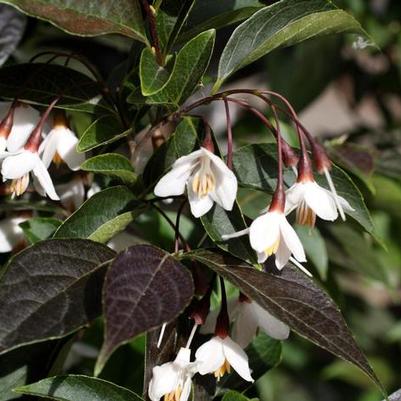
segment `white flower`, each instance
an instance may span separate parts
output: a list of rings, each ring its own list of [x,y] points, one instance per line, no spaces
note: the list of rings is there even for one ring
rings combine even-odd
[[[19,224],[27,220],[27,218],[19,217],[10,217],[4,219],[0,221],[0,253],[4,253],[13,251],[24,239],[24,234],[22,229]]]
[[[275,264],[278,269],[282,269],[288,262],[292,253],[298,262],[305,262],[306,258],[302,244],[296,233],[292,227],[288,222],[284,214],[278,211],[270,211],[258,217],[254,220],[249,228],[250,243],[252,247],[258,254],[258,263],[264,263],[268,257],[275,253]]]
[[[63,125],[55,125],[40,145],[39,150],[39,154],[42,154],[42,159],[46,167],[48,168],[53,160],[55,164],[59,164],[64,161],[72,171],[78,170],[80,166],[85,160],[85,155],[77,151],[76,147],[78,140],[75,134],[67,127]]]
[[[27,105],[18,104],[14,111],[13,125],[10,133],[7,139],[7,150],[11,152],[16,152],[24,146],[40,118],[40,113],[35,109]],[[7,106],[10,107],[12,103],[8,103]]]
[[[202,148],[178,159],[173,165],[172,170],[164,176],[161,179],[156,186],[154,192],[156,196],[166,197],[182,195],[187,187],[188,195],[191,211],[195,217],[199,217],[207,213],[212,208],[214,201],[226,210],[232,210],[237,192],[237,180],[234,174],[225,164],[221,159],[203,147]]]
[[[162,364],[164,365],[154,367],[152,372],[153,374],[150,382],[148,391],[149,397],[152,401],[158,401],[164,396],[164,401],[187,401],[190,395],[191,390],[192,378],[196,371],[195,364],[190,362],[190,348],[181,348],[178,353],[174,361]]]
[[[324,220],[334,221],[338,216],[337,205],[333,193],[318,185],[315,181],[308,180],[306,181],[297,182],[286,191],[286,204],[285,213],[289,214],[296,208],[296,223],[304,225],[308,225],[313,227],[317,216]],[[345,210],[350,211],[354,210],[344,198],[337,195],[337,199]]]
[[[202,375],[213,373],[218,380],[226,373],[230,373],[232,367],[245,381],[253,382],[247,356],[243,349],[228,336],[223,339],[223,338],[216,336],[199,347],[195,354],[198,372]]]
[[[266,334],[275,339],[280,340],[287,339],[290,331],[288,326],[278,319],[273,316],[254,301],[247,300],[245,301],[238,301],[237,305],[233,313],[234,323],[232,335],[234,340],[243,348],[246,348],[256,335],[259,328],[263,330]]]
[[[18,153],[7,156],[4,160],[2,165],[1,172],[4,181],[9,180],[7,179],[13,180],[11,187],[13,194],[18,196],[24,193],[29,184],[29,173],[32,173],[40,185],[52,200],[60,200],[56,192],[50,176],[45,166],[39,156],[37,152],[25,149]]]

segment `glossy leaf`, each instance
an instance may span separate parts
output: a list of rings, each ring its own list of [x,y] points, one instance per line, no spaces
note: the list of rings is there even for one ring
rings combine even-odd
[[[177,106],[181,105],[195,90],[208,66],[213,49],[215,37],[215,31],[213,29],[200,34],[187,43],[178,53],[173,69],[168,80],[158,91],[148,98],[147,102],[152,104],[167,103]],[[140,71],[143,74],[148,73],[143,70]]]
[[[105,340],[96,365],[95,374],[99,374],[108,358],[117,347],[139,334],[153,329],[176,318],[190,302],[194,292],[192,278],[187,268],[167,253],[155,247],[148,245],[137,245],[129,248],[118,256],[111,266],[106,276],[103,294],[104,313],[106,321]]]
[[[2,301],[0,305],[0,352],[4,352],[22,345],[60,337],[72,332],[85,325],[100,314],[100,292],[106,265],[115,255],[114,251],[100,244],[85,240],[46,240],[38,243],[16,255],[5,268],[0,279],[0,297]]]
[[[43,105],[48,105],[57,97],[62,96],[58,102],[57,107],[69,110],[86,111],[93,111],[94,105],[98,100],[94,99],[100,96],[100,88],[99,84],[87,76],[75,70],[63,66],[52,64],[37,63],[31,64],[27,63],[3,67],[0,71],[0,91],[3,97],[9,99],[13,99],[17,97],[22,101],[34,104]]]
[[[77,147],[79,152],[85,152],[96,148],[105,145],[112,143],[130,134],[133,130],[129,129],[125,130],[112,114],[104,114],[97,118],[88,125],[80,137]]]
[[[142,212],[146,209],[145,205],[136,201],[132,192],[126,186],[117,186],[108,188],[95,194],[89,199],[74,213],[70,217],[66,219],[56,232],[54,237],[61,238],[87,238],[99,242],[106,242],[111,239],[114,235],[121,231]]]
[[[61,401],[96,401],[100,400],[105,401],[144,401],[141,397],[127,389],[110,382],[103,380],[97,378],[79,375],[66,375],[47,378],[35,383],[20,387],[14,390],[19,393],[34,396],[48,398]]]
[[[119,154],[113,153],[107,153],[105,154],[99,155],[86,160],[81,166],[81,170],[87,171],[95,173],[109,176],[117,178],[127,185],[132,185],[137,181],[137,177],[129,160],[125,157]]]
[[[3,65],[8,58],[15,50],[24,33],[26,25],[26,17],[21,13],[14,9],[14,8],[7,5],[0,5],[0,33],[2,40],[0,46],[0,65]]]
[[[299,334],[322,348],[343,359],[354,364],[363,371],[382,389],[380,382],[373,371],[363,353],[359,348],[352,336],[338,308],[326,293],[316,286],[313,281],[290,265],[286,266],[281,272],[262,272],[232,257],[205,250],[200,250],[189,253],[184,257],[190,257],[207,266],[239,288],[243,293],[288,325]]]
[[[273,192],[276,184],[277,173],[276,150],[275,145],[268,144],[247,145],[234,152],[233,162],[235,171],[240,185],[243,187]],[[335,165],[331,173],[338,195],[343,196],[355,210],[347,213],[352,217],[369,233],[373,233],[373,224],[370,216],[360,192],[347,174]],[[284,176],[285,182],[288,187],[295,181],[295,177],[291,170],[286,170]],[[315,174],[316,181],[325,188],[329,188],[325,177],[317,174]]]
[[[365,34],[360,25],[352,16],[341,10],[328,0],[309,0],[305,1],[293,0],[282,0],[255,13],[235,30],[224,49],[219,62],[218,77],[214,88],[216,91],[227,78],[238,70],[262,57],[278,47],[292,45],[310,38],[333,33],[350,32]]]
[[[29,241],[29,242],[33,244],[39,241],[47,239],[52,236],[56,229],[60,226],[61,222],[60,220],[54,218],[40,217],[34,217],[20,224],[23,230],[25,235]]]
[[[78,0],[42,0],[38,1],[14,0],[1,0],[2,3],[10,4],[26,14],[49,22],[69,33],[84,36],[94,36],[113,33],[121,34],[141,41],[147,44],[140,7],[138,0],[104,0],[98,1],[88,0],[84,1]]]

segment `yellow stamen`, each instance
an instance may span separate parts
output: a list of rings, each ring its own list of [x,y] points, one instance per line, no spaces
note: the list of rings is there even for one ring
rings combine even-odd
[[[214,375],[219,382],[220,378],[224,376],[224,374],[232,372],[231,371],[231,367],[228,361],[228,360],[225,359],[225,360],[221,367],[214,372]]]
[[[169,393],[164,395],[164,401],[179,401],[182,393],[182,389],[181,386],[178,386],[175,390]]]
[[[28,186],[29,182],[29,174],[25,174],[25,175],[17,179],[13,179],[10,185],[10,191],[13,195],[14,196],[19,196],[23,194],[26,190]]]
[[[271,255],[276,253],[278,249],[280,242],[280,237],[278,237],[274,243],[269,247],[265,249],[265,252],[267,256],[271,256]]]
[[[316,216],[316,215],[312,209],[307,206],[306,202],[301,202],[296,211],[296,223],[301,225],[305,225],[313,228],[315,226]]]
[[[58,168],[63,162],[63,160],[59,153],[58,154],[57,150],[53,158],[53,162]]]
[[[201,165],[199,169],[196,173],[193,179],[192,184],[192,188],[195,193],[201,198],[207,195],[214,190],[216,185],[216,181],[213,173],[210,167],[210,160],[208,159],[201,160]]]

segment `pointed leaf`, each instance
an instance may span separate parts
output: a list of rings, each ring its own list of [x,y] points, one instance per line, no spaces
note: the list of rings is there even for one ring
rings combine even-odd
[[[167,253],[155,247],[148,245],[137,245],[129,248],[118,256],[107,273],[103,293],[103,303],[106,322],[104,343],[95,368],[95,375],[99,374],[112,352],[119,346],[139,334],[153,329],[176,318],[189,303],[194,293],[192,278],[187,268]]]
[[[60,65],[39,63],[28,63],[3,67],[0,71],[0,91],[3,97],[9,99],[13,99],[17,97],[22,101],[34,104],[43,105],[48,105],[57,97],[61,96],[56,107],[69,110],[86,111],[93,111],[94,103],[96,103],[95,98],[100,96],[100,87],[98,83],[87,76],[75,70]]]
[[[81,170],[87,171],[99,174],[115,177],[119,179],[124,183],[128,185],[132,185],[137,181],[137,177],[131,164],[129,160],[125,157],[119,154],[115,153],[108,153],[106,154],[99,155],[86,160],[81,166]]]
[[[66,375],[47,378],[38,382],[15,389],[17,393],[30,395],[40,397],[49,398],[61,401],[96,401],[100,400],[105,401],[144,401],[141,397],[127,389],[110,382],[103,380],[97,378],[79,375]]]
[[[213,29],[200,34],[187,43],[178,53],[171,75],[165,84],[158,91],[148,98],[147,102],[151,104],[168,103],[179,106],[192,94],[199,83],[209,64],[214,45],[215,35],[215,31]]]
[[[205,250],[200,250],[189,253],[183,257],[190,257],[207,266],[239,288],[245,294],[286,324],[299,334],[322,348],[343,359],[354,364],[363,371],[382,389],[380,382],[373,371],[363,353],[359,348],[347,326],[338,308],[328,295],[315,285],[313,281],[290,265],[286,266],[280,273],[262,272],[232,257]]]
[[[59,227],[54,236],[57,238],[86,238],[103,243],[108,241],[116,234],[121,231],[142,212],[146,209],[146,205],[135,200],[133,193],[126,186],[114,186],[97,193],[90,198]]]
[[[1,0],[2,3],[10,4],[26,14],[49,22],[69,33],[84,36],[94,36],[113,33],[121,34],[141,41],[147,43],[146,37],[144,31],[141,9],[138,0],[84,0],[37,0],[33,1],[21,0]]]
[[[293,0],[282,0],[255,13],[235,30],[224,49],[219,62],[218,77],[215,86],[216,91],[228,77],[241,68],[255,61],[280,46],[288,46],[316,36],[334,33],[349,32],[365,34],[360,25],[352,16],[341,10],[328,0],[309,0],[305,1]]]
[[[25,344],[41,341],[50,338],[58,338],[72,332],[85,325],[99,315],[100,309],[100,292],[106,265],[115,255],[114,251],[100,244],[85,240],[47,240],[34,245],[15,256],[4,269],[0,281],[0,353]]]

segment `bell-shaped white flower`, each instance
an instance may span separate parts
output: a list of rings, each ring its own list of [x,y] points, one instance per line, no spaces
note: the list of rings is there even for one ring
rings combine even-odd
[[[238,185],[237,180],[234,174],[220,158],[202,146],[200,149],[178,159],[172,166],[172,170],[160,179],[154,190],[155,196],[166,197],[182,195],[187,187],[188,197],[192,214],[196,217],[200,217],[208,212],[215,202],[226,210],[232,210],[236,197]]]
[[[320,186],[312,179],[310,180],[304,180],[297,182],[286,191],[286,202],[285,213],[289,214],[296,208],[296,222],[299,224],[313,226],[315,225],[316,215],[324,220],[333,221],[338,218],[337,204],[339,202],[345,211],[352,211],[354,210],[350,205],[343,197],[336,195],[324,188]],[[335,196],[337,196],[337,203],[335,197]]]
[[[35,177],[40,185],[49,197],[53,200],[60,200],[56,192],[52,181],[47,169],[36,151],[25,149],[14,155],[10,155],[4,159],[1,170],[1,173],[3,177],[3,181],[12,180],[11,189],[14,196],[22,195],[26,190],[29,184],[29,174],[32,173]]]
[[[190,362],[190,348],[181,348],[178,353],[174,361],[165,363],[163,365],[154,367],[152,373],[152,378],[149,384],[148,392],[149,398],[153,401],[159,401],[163,396],[165,401],[187,401],[189,398],[191,390],[192,378],[196,371],[196,365],[192,362]]]
[[[67,123],[63,115],[56,114],[54,118],[54,123],[53,127],[41,144],[39,148],[39,152],[42,156],[42,160],[47,168],[49,167],[52,161],[57,165],[65,162],[70,169],[75,171],[79,169],[81,164],[85,161],[85,155],[77,151],[76,146],[78,142],[78,139],[71,129],[68,128]]]
[[[306,258],[302,244],[295,231],[288,222],[284,214],[279,211],[268,211],[254,220],[249,228],[250,245],[257,252],[259,264],[265,262],[268,257],[275,253],[275,264],[278,269],[282,269],[288,262],[292,254],[298,262],[305,262]]]
[[[16,249],[24,240],[24,234],[22,229],[19,224],[27,220],[27,218],[21,217],[10,217],[4,219],[0,221],[0,253],[5,253],[10,252]]]
[[[248,357],[242,347],[235,342],[228,336],[222,338],[218,336],[214,336],[214,337],[199,347],[195,354],[198,372],[202,375],[213,373],[218,380],[226,373],[230,373],[232,367],[245,381],[253,382],[253,380],[249,366]]]
[[[71,212],[73,212],[81,206],[85,199],[85,187],[82,179],[79,175],[68,182],[63,184],[56,185],[57,192],[60,198],[60,202],[64,208]]]
[[[13,153],[18,151],[23,148],[31,134],[31,133],[39,121],[40,119],[40,113],[35,109],[30,106],[23,104],[19,103],[16,107],[14,111],[13,124],[11,131],[7,139],[7,150]],[[11,107],[11,103],[7,103],[7,108]]]
[[[290,330],[288,326],[265,310],[260,305],[253,301],[248,299],[244,300],[239,300],[233,312],[234,324],[232,334],[234,341],[238,343],[242,348],[246,348],[256,335],[259,329],[263,330],[266,334],[275,339],[280,340],[284,340],[288,338]]]

